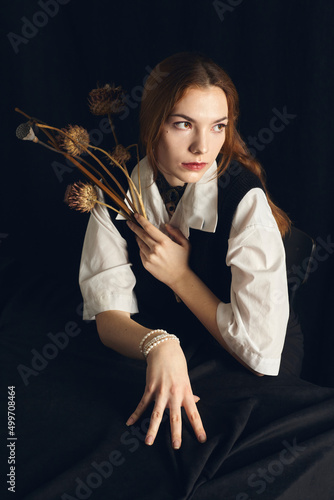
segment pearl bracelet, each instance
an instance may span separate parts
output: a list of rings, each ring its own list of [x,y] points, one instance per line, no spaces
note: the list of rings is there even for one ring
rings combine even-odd
[[[164,334],[158,335],[154,337],[145,344],[142,350],[143,351],[147,350],[150,346],[151,345],[152,345],[156,342],[160,340],[169,336],[169,335],[166,331]]]
[[[164,330],[160,329],[156,329],[151,331],[144,336],[139,345],[139,349],[142,354],[143,354],[143,345],[145,341],[147,338],[155,333],[159,333],[160,332],[166,334],[168,333]]]
[[[166,335],[162,335],[157,337],[157,338],[152,339],[144,348],[142,352],[146,359],[151,350],[155,348],[159,344],[168,340],[175,340],[179,343],[181,342],[180,341],[178,337],[173,334],[169,334],[167,333]]]

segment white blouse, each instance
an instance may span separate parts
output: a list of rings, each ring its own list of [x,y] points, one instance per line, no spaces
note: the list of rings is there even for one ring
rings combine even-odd
[[[225,342],[233,352],[255,371],[268,375],[277,375],[286,332],[289,310],[285,253],[281,236],[263,190],[259,188],[253,188],[241,200],[234,215],[229,237],[226,264],[231,267],[232,280],[231,287],[231,302],[218,304],[216,317],[219,330]],[[84,301],[83,320],[94,319],[98,313],[109,310],[127,311],[131,314],[138,312],[137,302],[133,289],[136,281],[128,257],[126,242],[115,227],[105,206],[97,205],[91,213],[84,241],[80,268],[79,281]],[[140,175],[143,192],[143,200],[149,221],[162,230],[167,222],[180,229],[185,236],[189,237],[189,227],[215,233],[218,216],[217,210],[218,192],[217,181],[214,177],[217,167],[216,161],[197,183],[188,184],[171,219],[168,214],[152,175],[152,171],[146,156],[140,163]],[[137,166],[131,175],[138,186]]]

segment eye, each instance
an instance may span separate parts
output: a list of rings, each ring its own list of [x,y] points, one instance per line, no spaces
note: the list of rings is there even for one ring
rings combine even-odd
[[[228,124],[222,123],[215,125],[213,128],[215,132],[222,132],[227,125]]]
[[[173,125],[177,126],[175,127],[182,130],[187,130],[191,128],[191,123],[186,121],[182,121],[184,122],[177,122]]]

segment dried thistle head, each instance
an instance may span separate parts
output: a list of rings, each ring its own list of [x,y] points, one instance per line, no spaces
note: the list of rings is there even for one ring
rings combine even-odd
[[[119,144],[118,144],[110,155],[119,163],[125,162],[125,163],[131,158],[131,154],[129,152],[123,145]]]
[[[66,190],[64,200],[70,208],[77,210],[81,212],[90,212],[95,206],[98,200],[97,192],[94,186],[88,183],[84,183],[80,181],[68,186]]]
[[[18,126],[16,130],[16,137],[22,140],[26,140],[36,142],[37,140],[32,124],[29,120],[28,122],[22,123]]]
[[[116,87],[113,85],[107,84],[103,86],[105,87],[93,89],[89,94],[89,105],[91,113],[98,116],[112,114],[112,115],[120,113],[124,107],[124,99],[125,93],[121,86]]]
[[[89,140],[90,140],[88,131],[83,127],[76,125],[70,125],[66,128],[63,128],[62,131],[68,135],[59,135],[57,138],[60,147],[64,149],[68,153],[73,156],[79,156],[86,151],[89,146]]]

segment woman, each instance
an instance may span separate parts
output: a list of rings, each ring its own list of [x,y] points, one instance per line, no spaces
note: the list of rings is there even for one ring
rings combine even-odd
[[[209,359],[224,349],[247,369],[257,375],[278,375],[289,311],[284,249],[281,237],[289,230],[289,219],[270,199],[266,191],[261,168],[248,152],[236,129],[238,113],[238,98],[234,85],[226,73],[208,58],[195,54],[181,53],[170,57],[158,65],[147,80],[141,108],[141,137],[147,155],[140,164],[141,183],[148,220],[141,216],[137,217],[138,225],[113,218],[104,207],[95,209],[91,216],[84,245],[80,275],[80,282],[85,304],[85,319],[96,318],[99,335],[105,345],[130,358],[144,359],[145,348],[149,350],[147,357],[146,387],[142,398],[126,425],[133,425],[153,401],[155,401],[145,442],[150,446],[156,438],[165,408],[169,409],[172,446],[180,449],[182,438],[181,406],[184,408],[199,442],[206,442],[206,434],[196,403],[199,398],[192,392],[187,363],[194,363],[200,353]],[[154,77],[158,72],[164,76],[160,81]],[[137,183],[137,168],[132,177]]]
[[[260,495],[262,500],[308,498],[331,499],[334,486],[331,473],[334,449],[333,422],[334,406],[333,391],[310,384],[299,378],[300,349],[294,338],[280,365],[289,312],[285,258],[282,237],[289,228],[289,218],[268,198],[260,165],[251,157],[236,130],[238,103],[236,90],[227,74],[207,57],[182,52],[163,61],[147,80],[141,108],[141,138],[147,154],[140,163],[140,178],[147,218],[138,215],[137,224],[130,223],[100,205],[92,211],[84,244],[80,273],[80,283],[84,301],[84,319],[95,318],[100,338],[107,347],[98,365],[108,408],[108,431],[102,428],[103,440],[85,459],[84,471],[100,485],[97,498],[180,500],[249,500]],[[131,177],[138,186],[138,171],[136,167]],[[284,367],[291,354],[293,371]],[[291,331],[289,322],[287,340]]]

